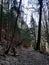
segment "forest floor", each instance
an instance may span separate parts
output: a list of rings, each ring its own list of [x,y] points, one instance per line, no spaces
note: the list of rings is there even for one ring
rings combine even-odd
[[[36,51],[31,48],[26,49],[22,48],[23,49],[17,49],[17,53],[16,57],[9,55],[5,55],[5,57],[0,55],[0,65],[49,65],[49,56],[43,54],[38,51]]]

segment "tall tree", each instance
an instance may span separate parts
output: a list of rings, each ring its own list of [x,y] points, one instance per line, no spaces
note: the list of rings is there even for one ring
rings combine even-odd
[[[20,14],[20,9],[22,1],[23,0],[20,0],[18,9],[17,13],[16,22],[15,20],[14,30],[12,36],[12,40],[11,38],[10,44],[8,48],[5,52],[5,54],[9,54],[8,53],[10,49],[13,44],[13,40],[15,33],[17,24],[18,18]],[[15,53],[14,54],[15,56]]]
[[[8,42],[9,34],[9,24],[10,26],[9,21],[10,23],[9,18],[9,2],[11,1],[7,0],[7,3],[6,1],[5,5],[7,12],[7,22],[6,33],[7,31],[6,38]],[[7,7],[6,8],[6,6],[7,6]]]
[[[1,10],[0,21],[0,41],[1,43],[1,39],[2,27],[2,19],[3,7],[3,0],[1,0]]]
[[[41,26],[42,14],[42,8],[43,2],[42,1],[44,0],[38,0],[40,5],[39,10],[39,19],[38,30],[38,37],[37,41],[36,50],[40,50],[40,46],[41,34]]]
[[[48,28],[49,24],[49,0],[48,1],[47,5],[48,13],[48,22],[46,22],[47,34],[47,41],[49,44],[49,26]]]
[[[46,39],[49,44],[49,0],[47,4],[48,15],[46,17],[46,13],[44,9],[44,16],[46,28]]]

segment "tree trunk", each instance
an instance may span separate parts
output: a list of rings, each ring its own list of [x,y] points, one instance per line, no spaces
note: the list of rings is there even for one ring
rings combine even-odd
[[[9,41],[9,37],[10,27],[9,21],[10,23],[9,18],[9,0],[8,1],[8,13],[7,18],[8,16],[7,27],[7,36],[6,34],[7,43]]]
[[[20,14],[20,8],[22,0],[20,0],[19,7],[18,8],[17,15],[14,28],[14,33],[13,31],[12,38],[10,44],[8,48],[5,52],[5,54],[9,54],[8,53],[10,49],[13,44],[13,39],[15,34],[17,23],[18,18]]]
[[[39,10],[39,20],[38,31],[38,37],[37,41],[36,50],[40,50],[40,46],[41,34],[41,26],[42,14],[42,0],[41,1],[39,0],[40,7]]]
[[[2,4],[3,6],[3,0],[1,0],[1,11],[0,22],[0,41],[1,43],[1,39],[2,27],[2,18],[3,8]]]

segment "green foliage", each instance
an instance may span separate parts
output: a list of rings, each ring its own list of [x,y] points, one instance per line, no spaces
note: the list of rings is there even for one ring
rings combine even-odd
[[[26,30],[21,30],[21,39],[26,39],[30,42],[32,39],[30,35],[30,31],[29,28],[24,29]]]

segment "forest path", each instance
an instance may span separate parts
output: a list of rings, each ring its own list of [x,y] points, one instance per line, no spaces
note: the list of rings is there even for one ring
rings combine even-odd
[[[15,57],[10,55],[5,56],[7,57],[0,56],[0,65],[49,65],[49,56],[47,56],[38,52],[39,51],[32,50],[34,49],[28,48],[30,49],[20,49],[16,52],[19,54]]]

